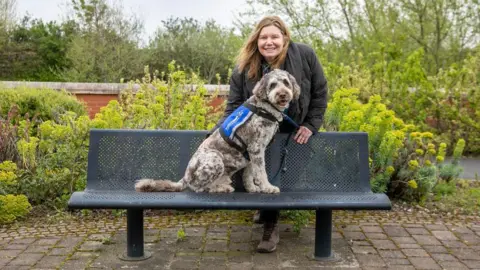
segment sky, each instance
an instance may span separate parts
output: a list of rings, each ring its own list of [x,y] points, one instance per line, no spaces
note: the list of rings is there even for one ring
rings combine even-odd
[[[209,19],[213,19],[219,24],[225,26],[233,26],[234,14],[235,16],[245,4],[246,0],[117,0],[114,2],[121,2],[126,13],[133,12],[141,17],[144,23],[145,38],[153,35],[157,27],[161,25],[161,21],[167,19],[172,16],[181,18],[186,17],[191,17],[199,21],[203,22]],[[17,0],[17,16],[22,17],[28,12],[33,18],[40,18],[45,21],[62,21],[62,17],[67,11],[66,4],[70,0]],[[114,0],[106,0],[111,4]]]

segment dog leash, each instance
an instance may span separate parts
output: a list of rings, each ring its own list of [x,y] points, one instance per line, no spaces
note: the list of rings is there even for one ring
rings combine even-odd
[[[282,157],[281,164],[275,175],[272,179],[277,179],[278,175],[279,176],[280,172],[285,173],[287,170],[287,160],[288,150],[287,148],[290,142],[292,134],[297,132],[300,127],[296,122],[287,115],[284,113],[282,113],[284,119],[295,127],[295,132],[290,132],[285,143],[282,148],[281,153],[282,153]],[[311,152],[316,153],[316,152],[309,144],[308,147],[309,148]]]

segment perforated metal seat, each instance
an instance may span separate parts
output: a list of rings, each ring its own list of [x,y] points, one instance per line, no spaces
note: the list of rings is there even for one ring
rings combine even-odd
[[[338,209],[391,209],[391,202],[385,194],[375,194],[371,192],[369,180],[368,155],[368,138],[366,133],[320,133],[312,137],[307,145],[296,144],[285,134],[277,134],[274,141],[266,151],[266,167],[270,182],[280,187],[281,194],[250,194],[245,192],[240,177],[241,171],[232,178],[237,192],[230,194],[213,194],[186,192],[176,193],[138,193],[134,191],[135,180],[143,178],[166,179],[177,181],[181,178],[191,156],[205,137],[206,131],[91,130],[88,162],[87,188],[84,192],[74,192],[69,202],[69,208],[107,208],[128,209],[129,221],[129,230],[141,231],[141,251],[136,243],[136,249],[127,246],[127,256],[136,258],[144,256],[143,245],[143,218],[142,209],[310,209],[317,210],[317,220],[321,219],[322,224],[317,224],[317,229],[321,226],[331,227],[331,211]],[[315,256],[321,258],[332,256],[329,241],[324,249],[316,244]],[[327,238],[331,239],[331,229],[320,233],[324,236],[316,240],[325,242]],[[138,232],[135,237],[140,237]]]

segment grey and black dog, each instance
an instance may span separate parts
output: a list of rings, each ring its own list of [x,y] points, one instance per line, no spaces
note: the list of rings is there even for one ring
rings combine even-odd
[[[248,158],[237,148],[232,146],[232,142],[228,143],[218,128],[212,135],[205,139],[194,154],[188,164],[183,178],[179,181],[144,179],[138,180],[135,185],[136,190],[142,192],[167,191],[174,192],[188,188],[196,192],[224,193],[233,192],[231,177],[237,171],[244,169],[243,178],[244,186],[247,192],[270,193],[280,193],[279,188],[270,184],[268,180],[265,165],[265,149],[276,133],[283,118],[282,112],[288,105],[291,100],[299,98],[300,88],[293,76],[286,71],[275,69],[262,77],[253,90],[253,94],[246,102],[246,106],[253,106],[271,117],[263,117],[258,114],[252,114],[248,120],[236,129],[236,136],[231,138],[236,145],[244,145],[248,154]]]

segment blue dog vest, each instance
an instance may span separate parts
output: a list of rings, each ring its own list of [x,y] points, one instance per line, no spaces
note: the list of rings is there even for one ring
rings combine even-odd
[[[249,103],[245,103],[240,106],[226,118],[220,127],[219,130],[222,137],[228,144],[238,150],[239,152],[243,153],[246,159],[249,159],[247,149],[247,145],[243,140],[236,132],[239,128],[250,120],[253,114],[256,114],[273,122],[280,122],[272,114]],[[234,140],[235,137],[242,145],[238,145]]]
[[[253,114],[253,113],[249,108],[244,106],[245,105],[242,105],[236,109],[233,113],[228,116],[222,124],[221,127],[222,135],[224,138],[226,137],[231,140],[233,140],[235,136],[235,133],[238,128],[243,125],[250,119]]]

